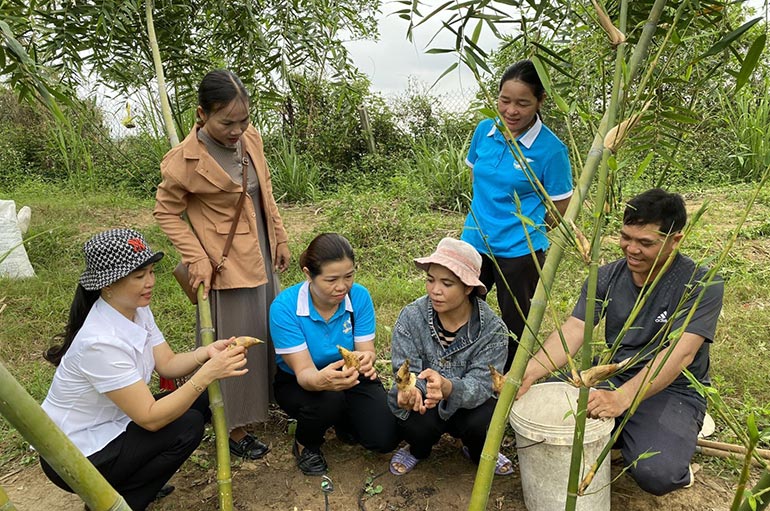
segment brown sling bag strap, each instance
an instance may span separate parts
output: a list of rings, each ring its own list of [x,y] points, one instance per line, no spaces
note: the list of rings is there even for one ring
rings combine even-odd
[[[235,212],[230,229],[223,249],[221,261],[216,265],[215,270],[217,272],[221,272],[232,244],[239,219],[247,193],[247,188],[248,184],[247,179],[249,159],[248,157],[243,157],[241,161],[242,167],[242,192],[237,203]]]

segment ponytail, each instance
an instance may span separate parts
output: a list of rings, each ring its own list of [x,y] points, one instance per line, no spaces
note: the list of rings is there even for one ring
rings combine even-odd
[[[44,352],[43,357],[55,366],[58,366],[61,360],[71,345],[76,335],[79,331],[92,307],[100,296],[101,290],[88,291],[80,284],[78,284],[70,309],[68,322],[65,331],[62,344],[53,346]]]

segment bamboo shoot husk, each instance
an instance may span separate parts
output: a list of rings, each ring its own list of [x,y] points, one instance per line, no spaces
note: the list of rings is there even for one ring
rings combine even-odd
[[[616,47],[627,40],[625,34],[614,25],[602,6],[598,4],[597,0],[591,0],[593,6],[597,15],[600,25],[607,35],[613,47]]]

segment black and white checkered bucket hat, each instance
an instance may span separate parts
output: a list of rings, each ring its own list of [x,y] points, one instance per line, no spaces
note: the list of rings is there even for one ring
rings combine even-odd
[[[80,284],[87,290],[99,290],[119,280],[139,268],[158,261],[164,256],[164,252],[153,252],[139,232],[131,229],[112,229],[95,235],[85,243],[83,248],[86,262],[86,267],[79,280]]]

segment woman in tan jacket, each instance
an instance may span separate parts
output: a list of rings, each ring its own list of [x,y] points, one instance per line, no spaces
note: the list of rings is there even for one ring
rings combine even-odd
[[[249,120],[249,96],[241,80],[230,71],[217,70],[206,74],[199,87],[197,116],[199,120],[184,141],[166,154],[161,164],[162,183],[158,186],[154,216],[181,255],[183,263],[187,265],[193,290],[202,283],[211,305],[216,338],[228,338],[233,335],[249,335],[265,340],[266,344],[251,348],[248,359],[248,373],[241,378],[221,382],[232,455],[258,460],[268,452],[269,447],[244,429],[247,424],[266,421],[274,363],[274,350],[269,334],[269,307],[281,288],[275,271],[285,272],[290,259],[286,233],[273,195],[269,171],[264,157],[261,137]],[[243,189],[242,181],[246,167],[247,195],[236,219],[238,201]],[[226,241],[235,220],[235,232],[227,257],[223,258]]]

